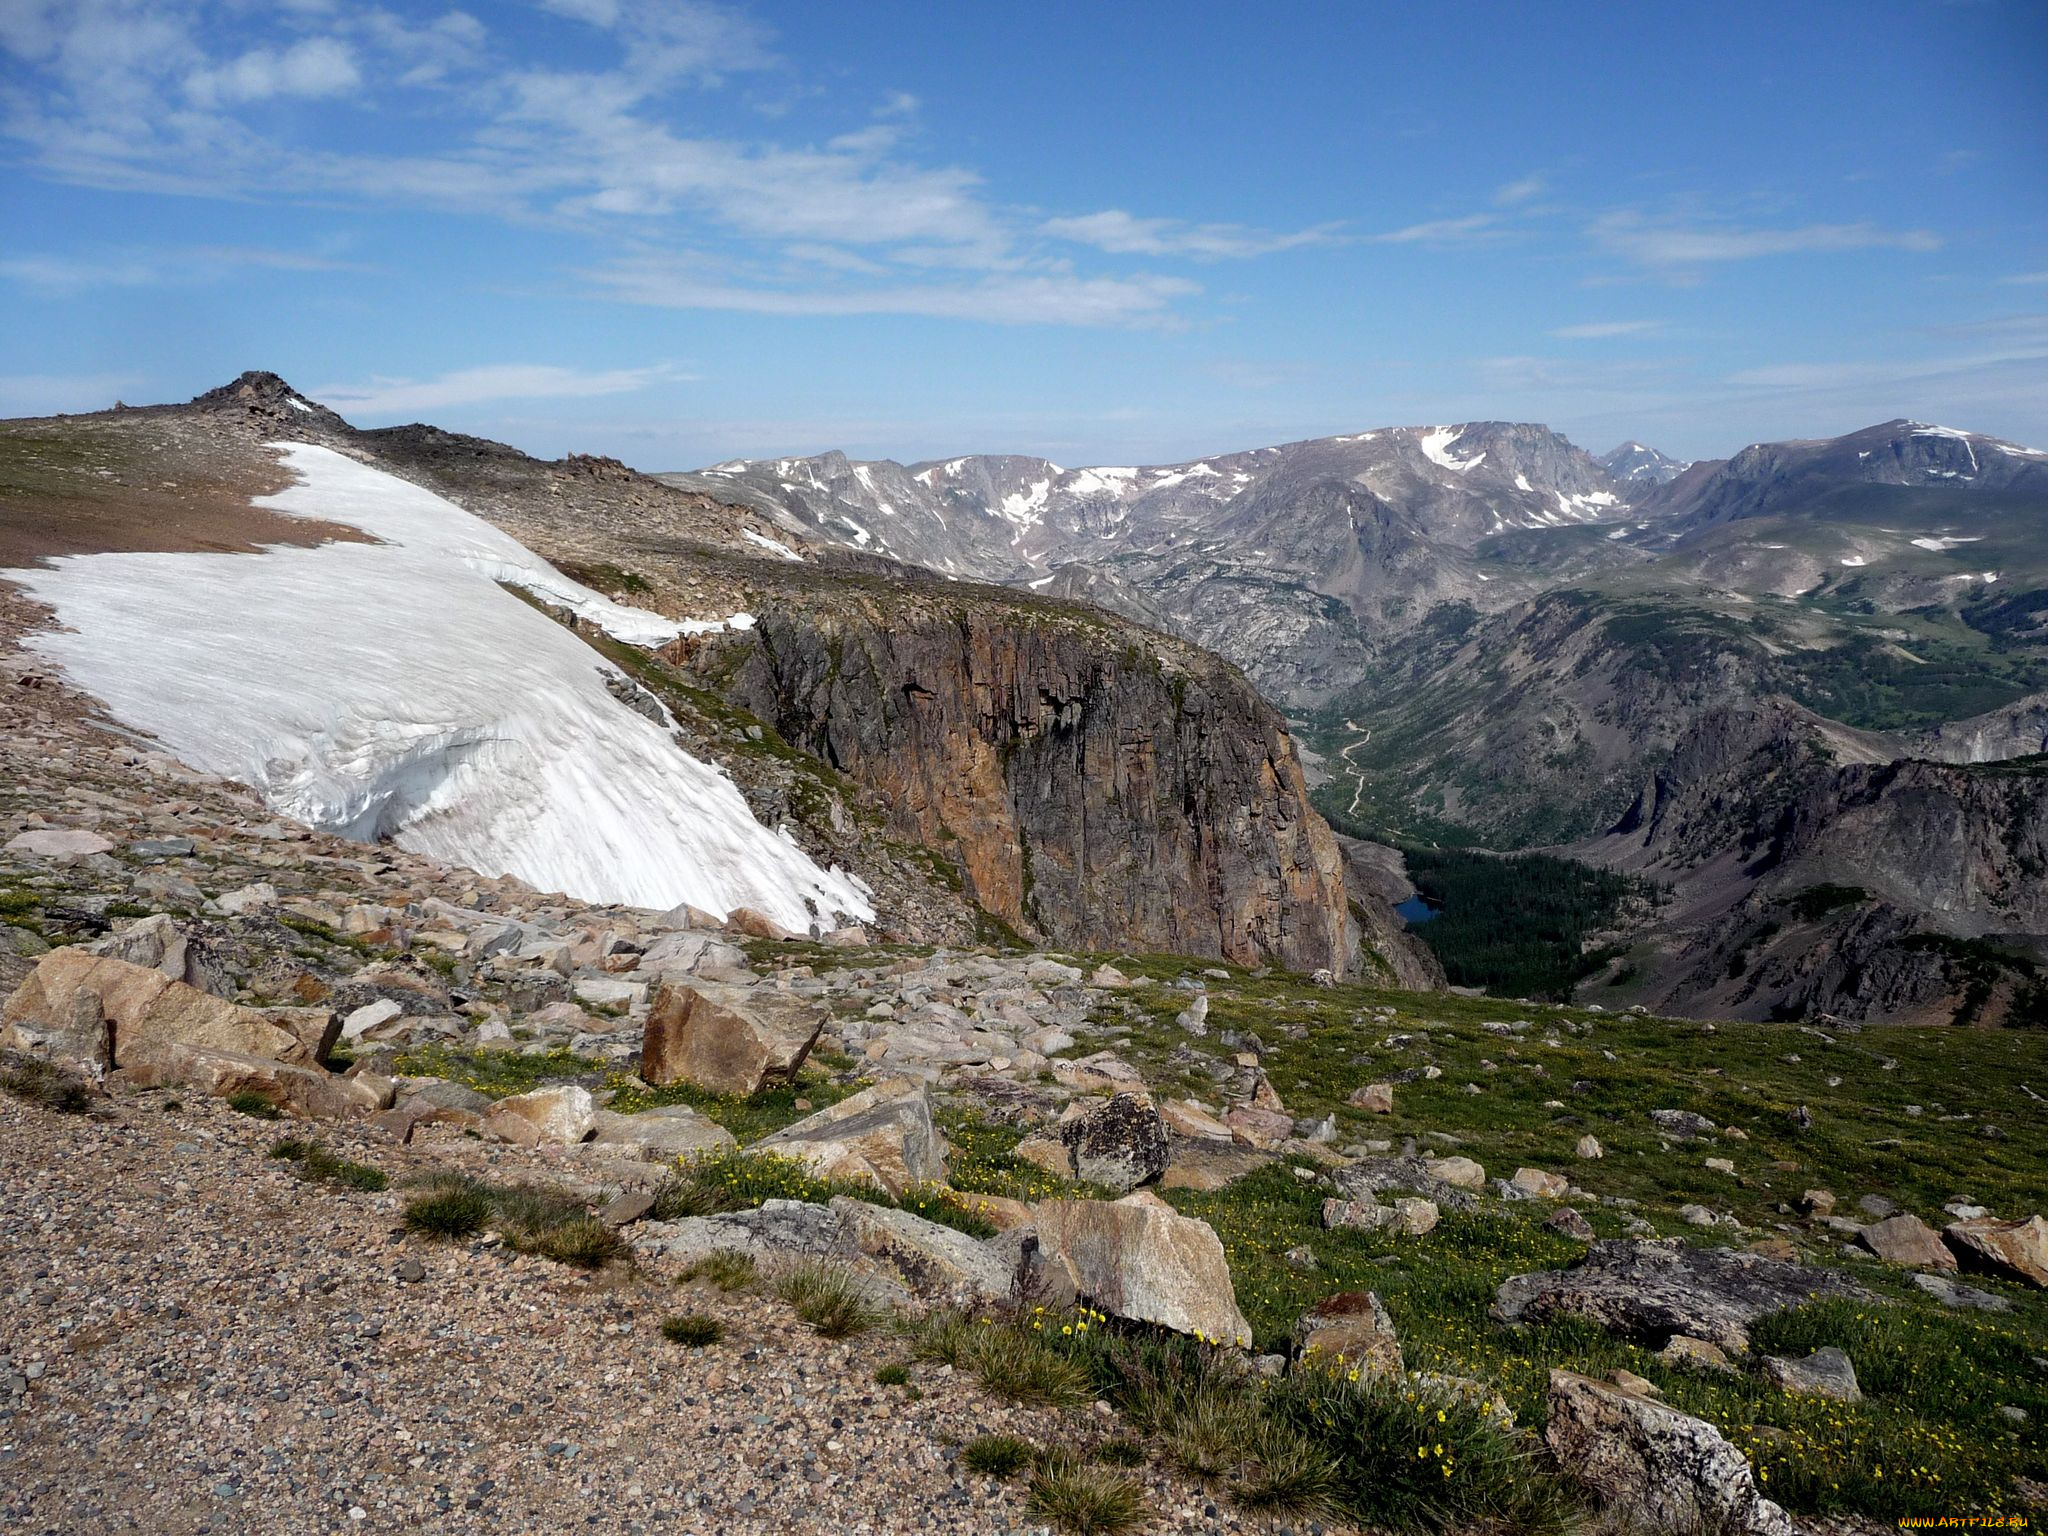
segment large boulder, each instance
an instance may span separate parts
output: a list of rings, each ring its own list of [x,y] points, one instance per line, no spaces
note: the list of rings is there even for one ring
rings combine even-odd
[[[1491,1314],[1507,1325],[1581,1316],[1620,1336],[1655,1348],[1679,1333],[1705,1340],[1737,1353],[1748,1350],[1748,1326],[1766,1315],[1802,1305],[1817,1295],[1867,1298],[1869,1293],[1837,1271],[1804,1266],[1751,1253],[1692,1247],[1675,1238],[1660,1240],[1607,1240],[1592,1242],[1585,1257],[1569,1269],[1513,1276],[1500,1286]]]
[[[630,1116],[599,1109],[594,1115],[595,1133],[589,1145],[600,1156],[615,1154],[629,1160],[663,1162],[733,1149],[737,1142],[728,1130],[688,1106],[659,1106]]]
[[[980,1240],[910,1212],[878,1206],[842,1195],[831,1201],[831,1209],[841,1217],[847,1241],[865,1257],[886,1267],[915,1295],[964,1303],[986,1303],[1009,1298],[1018,1272],[1017,1244]]]
[[[1221,1241],[1210,1226],[1149,1201],[1043,1201],[1036,1209],[1040,1258],[1058,1287],[1114,1316],[1148,1322],[1205,1339],[1243,1346],[1251,1342],[1251,1330],[1238,1308]]]
[[[83,1048],[78,1059],[105,1062],[124,1069],[171,1045],[193,1047],[299,1065],[311,1065],[317,1057],[300,1035],[267,1020],[261,1012],[234,1004],[152,969],[66,947],[46,953],[0,1011],[0,1048],[71,1052]],[[87,1020],[96,1005],[106,1034]]]
[[[1084,1181],[1122,1193],[1159,1179],[1169,1162],[1166,1126],[1159,1111],[1146,1099],[1133,1094],[1121,1093],[1059,1125],[1057,1135],[1071,1154],[1076,1177]]]
[[[1939,1234],[1915,1215],[1900,1214],[1861,1228],[1858,1239],[1874,1254],[1887,1262],[1907,1267],[1951,1271],[1957,1267],[1956,1257],[1942,1241]]]
[[[596,1130],[596,1109],[589,1089],[574,1085],[544,1088],[495,1101],[483,1115],[485,1128],[506,1141],[529,1148],[544,1144],[575,1145],[588,1139]]]
[[[392,1081],[369,1074],[347,1077],[318,1068],[203,1046],[168,1041],[130,1059],[124,1068],[131,1082],[142,1087],[185,1087],[221,1097],[259,1096],[283,1112],[310,1119],[338,1119],[374,1114],[391,1105]]]
[[[744,951],[714,934],[694,931],[680,931],[664,934],[646,947],[634,968],[636,974],[647,977],[695,976],[721,982],[738,982],[752,975]]]
[[[1561,1467],[1623,1516],[1629,1529],[1685,1533],[1712,1531],[1727,1536],[1795,1536],[1795,1525],[1780,1507],[1762,1497],[1745,1457],[1710,1424],[1657,1401],[1556,1368],[1550,1374],[1545,1441]]]
[[[1797,1395],[1819,1397],[1850,1403],[1861,1402],[1862,1393],[1850,1358],[1840,1348],[1824,1347],[1807,1356],[1795,1358],[1766,1356],[1763,1362],[1766,1374],[1780,1389]]]
[[[900,1078],[870,1088],[815,1113],[755,1143],[753,1150],[799,1158],[822,1178],[871,1182],[898,1197],[917,1184],[945,1182],[948,1146],[933,1121],[928,1087],[916,1079]]]
[[[1971,1269],[2048,1288],[2048,1219],[2036,1214],[2024,1220],[2003,1221],[1985,1216],[1954,1221],[1945,1230],[1945,1236],[1961,1260]]]
[[[658,1087],[681,1080],[716,1094],[748,1096],[770,1084],[791,1081],[814,1045],[828,1014],[814,1001],[775,989],[696,981],[664,983],[656,995],[644,1031],[641,1076]]]
[[[1306,1365],[1359,1370],[1361,1374],[1399,1379],[1405,1370],[1402,1353],[1390,1315],[1375,1292],[1349,1291],[1330,1296],[1309,1309],[1297,1321],[1294,1332],[1298,1358]]]

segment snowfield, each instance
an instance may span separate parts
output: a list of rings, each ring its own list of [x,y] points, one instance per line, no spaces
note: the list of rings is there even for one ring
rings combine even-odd
[[[873,917],[864,887],[836,867],[823,871],[787,837],[761,825],[724,774],[680,750],[666,730],[619,702],[604,685],[616,670],[567,630],[501,588],[504,582],[571,609],[625,642],[652,646],[687,632],[751,625],[751,618],[682,623],[614,602],[566,578],[510,537],[431,492],[318,445],[275,443],[299,482],[257,505],[356,527],[380,542],[270,548],[258,554],[112,553],[68,557],[8,576],[55,609],[63,628],[32,635],[27,642],[129,726],[152,733],[188,764],[253,785],[279,814],[354,839],[388,838],[425,856],[589,899],[664,910],[683,901],[719,914],[750,905],[796,931]]]

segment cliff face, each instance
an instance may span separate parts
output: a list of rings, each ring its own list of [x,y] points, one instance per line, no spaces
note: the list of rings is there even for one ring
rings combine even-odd
[[[1026,610],[1007,594],[982,600],[908,578],[892,590],[838,590],[829,604],[767,602],[752,633],[681,641],[673,652],[791,742],[879,794],[895,834],[953,852],[971,898],[1024,934],[1071,947],[1169,950],[1304,970],[1351,970],[1354,943],[1337,840],[1311,808],[1294,747],[1280,719],[1235,670],[1215,657],[1144,631],[1052,605]]]

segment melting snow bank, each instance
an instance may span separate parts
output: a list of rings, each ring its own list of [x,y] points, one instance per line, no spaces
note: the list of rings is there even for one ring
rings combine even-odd
[[[431,492],[319,446],[278,443],[299,483],[258,505],[358,527],[384,542],[276,548],[254,555],[112,553],[72,557],[8,576],[55,609],[65,629],[33,635],[28,642],[127,724],[152,732],[189,764],[252,784],[280,814],[360,840],[384,837],[432,858],[592,900],[663,909],[685,901],[715,913],[750,905],[793,929],[873,916],[863,885],[837,868],[822,871],[790,839],[759,824],[732,783],[606,691],[610,667],[571,633],[499,587],[508,582],[575,611],[624,641],[649,645],[723,624],[679,622],[613,602],[563,576],[508,536]]]

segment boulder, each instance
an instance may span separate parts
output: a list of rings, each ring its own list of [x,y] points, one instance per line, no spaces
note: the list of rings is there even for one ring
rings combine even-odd
[[[730,1132],[686,1105],[656,1107],[630,1116],[599,1109],[594,1115],[595,1133],[589,1145],[593,1150],[606,1147],[647,1162],[665,1162],[734,1148],[737,1142]]]
[[[1569,1269],[1511,1277],[1499,1287],[1491,1313],[1498,1322],[1516,1324],[1579,1316],[1633,1341],[1657,1348],[1675,1334],[1685,1334],[1739,1353],[1748,1349],[1748,1327],[1761,1317],[1804,1304],[1817,1295],[1867,1299],[1870,1294],[1838,1271],[1803,1266],[1744,1252],[1690,1247],[1676,1238],[1660,1240],[1603,1240],[1592,1243],[1585,1257]]]
[[[1859,1241],[1874,1254],[1887,1262],[1908,1267],[1954,1271],[1958,1261],[1936,1231],[1912,1214],[1899,1214],[1864,1227],[1859,1231]]]
[[[802,937],[752,907],[735,907],[724,919],[726,927],[747,937],[780,941],[787,941]]]
[[[1485,1171],[1482,1165],[1471,1159],[1459,1156],[1431,1160],[1426,1166],[1435,1179],[1453,1188],[1477,1192],[1484,1190],[1486,1183]]]
[[[1236,1142],[1254,1148],[1266,1148],[1290,1139],[1295,1131],[1292,1116],[1246,1103],[1231,1107],[1224,1118]]]
[[[1423,1236],[1435,1228],[1441,1217],[1440,1209],[1432,1202],[1424,1199],[1404,1197],[1386,1206],[1374,1200],[1328,1198],[1323,1202],[1322,1221],[1326,1229],[1391,1230],[1407,1236]]]
[[[1596,1231],[1584,1215],[1571,1206],[1560,1206],[1547,1217],[1545,1223],[1546,1227],[1580,1241],[1590,1242],[1596,1239]]]
[[[250,1094],[263,1098],[279,1110],[307,1119],[339,1119],[374,1114],[390,1106],[392,1094],[391,1080],[371,1075],[349,1078],[318,1068],[203,1046],[169,1042],[134,1057],[123,1067],[131,1082],[140,1087],[180,1087],[194,1089],[224,1098]]]
[[[1823,1188],[1808,1188],[1802,1195],[1800,1205],[1802,1212],[1814,1218],[1823,1220],[1832,1215],[1838,1199],[1834,1193]]]
[[[1658,1359],[1667,1366],[1689,1368],[1731,1373],[1737,1370],[1726,1352],[1712,1343],[1683,1334],[1676,1334],[1658,1352]]]
[[[1064,1141],[1052,1135],[1038,1134],[1022,1138],[1012,1149],[1013,1156],[1058,1178],[1071,1179],[1075,1176],[1073,1153]]]
[[[1589,1133],[1581,1136],[1575,1145],[1575,1155],[1582,1160],[1597,1160],[1604,1157],[1604,1149],[1598,1139]]]
[[[2003,1278],[2024,1281],[2038,1287],[2048,1288],[2048,1219],[2036,1214],[2024,1220],[2002,1221],[1987,1217],[1958,1220],[1945,1229],[1946,1238],[1965,1266]]]
[[[1238,1309],[1222,1244],[1209,1224],[1146,1203],[1055,1200],[1037,1206],[1038,1253],[1051,1276],[1074,1295],[1114,1316],[1147,1322],[1209,1340],[1241,1346],[1250,1345],[1251,1329]]]
[[[549,1087],[495,1101],[483,1115],[485,1128],[508,1142],[531,1148],[542,1144],[575,1145],[589,1138],[596,1129],[596,1109],[589,1090],[574,1085]]]
[[[0,1012],[0,1047],[35,1048],[33,1037],[78,1037],[89,1052],[124,1068],[142,1056],[172,1044],[199,1047],[293,1064],[311,1064],[316,1058],[297,1035],[266,1020],[259,1011],[241,1007],[154,970],[64,947],[45,954]],[[79,996],[87,993],[107,1026],[103,1049],[96,1026],[85,1025],[91,1009]]]
[[[882,1207],[841,1195],[830,1202],[831,1209],[841,1217],[847,1240],[861,1253],[896,1274],[910,1291],[920,1296],[970,1304],[1008,1299],[1018,1274],[1015,1245],[980,1240],[910,1212]]]
[[[279,1006],[253,1009],[262,1019],[296,1037],[305,1048],[309,1062],[324,1062],[339,1038],[341,1025],[339,1017],[330,1008],[318,1006]]]
[[[640,1076],[657,1087],[683,1080],[712,1093],[744,1097],[772,1083],[792,1081],[819,1035],[828,1013],[822,1006],[792,993],[701,981],[662,984],[645,1025]]]
[[[648,977],[699,976],[718,981],[735,980],[749,969],[744,951],[713,934],[695,931],[677,931],[657,937],[638,958],[634,974]]]
[[[1071,1153],[1077,1178],[1121,1193],[1158,1179],[1167,1167],[1168,1147],[1165,1123],[1157,1109],[1147,1099],[1123,1092],[1057,1127],[1059,1139]]]
[[[1862,1395],[1850,1358],[1838,1348],[1824,1347],[1803,1358],[1765,1357],[1763,1364],[1767,1376],[1779,1388],[1790,1393],[1852,1403],[1861,1401]]]
[[[1956,1282],[1939,1275],[1921,1272],[1912,1277],[1914,1284],[1947,1308],[2002,1312],[2009,1311],[2012,1303],[2005,1297]]]
[[[213,905],[224,913],[237,916],[266,911],[276,907],[283,898],[276,886],[268,882],[258,882],[224,893],[215,899]]]
[[[1562,1176],[1529,1167],[1519,1167],[1510,1181],[1511,1185],[1531,1197],[1556,1200],[1565,1198],[1569,1192],[1569,1181]]]
[[[1712,1135],[1716,1129],[1715,1123],[1706,1117],[1693,1111],[1674,1109],[1649,1110],[1649,1117],[1662,1132],[1679,1140],[1688,1141],[1702,1135]]]
[[[1273,1155],[1236,1144],[1202,1142],[1182,1145],[1175,1149],[1170,1164],[1160,1181],[1161,1189],[1182,1188],[1205,1192],[1219,1190],[1274,1160]]]
[[[1380,1082],[1362,1086],[1352,1092],[1346,1101],[1350,1106],[1370,1113],[1385,1115],[1394,1113],[1394,1084]]]
[[[945,1183],[947,1144],[933,1121],[928,1086],[914,1079],[899,1078],[859,1092],[755,1143],[753,1150],[800,1158],[822,1178],[870,1181],[896,1197],[921,1183]]]
[[[37,828],[16,835],[5,844],[5,851],[64,862],[74,859],[109,852],[114,846],[113,842],[95,833],[81,829]]]
[[[660,1253],[684,1264],[721,1251],[741,1252],[766,1261],[848,1255],[844,1219],[837,1211],[813,1202],[772,1199],[753,1209],[668,1222],[651,1221],[638,1224],[630,1235],[635,1247]]]
[[[1203,1140],[1227,1143],[1233,1139],[1230,1127],[1193,1100],[1167,1100],[1160,1107],[1160,1114],[1168,1130],[1176,1135],[1194,1140]]]
[[[1619,1513],[1631,1528],[1687,1534],[1710,1530],[1725,1536],[1795,1536],[1796,1527],[1782,1509],[1761,1496],[1746,1458],[1710,1424],[1651,1399],[1556,1368],[1550,1374],[1545,1441],[1561,1468]]]
[[[1400,1379],[1406,1367],[1392,1320],[1377,1294],[1370,1291],[1349,1291],[1330,1296],[1309,1309],[1295,1322],[1294,1335],[1298,1360],[1307,1365],[1346,1370],[1357,1368],[1363,1375]]]
[[[401,1004],[389,998],[381,998],[353,1010],[340,1022],[339,1035],[343,1040],[354,1042],[365,1038],[370,1032],[403,1016],[404,1010]]]

